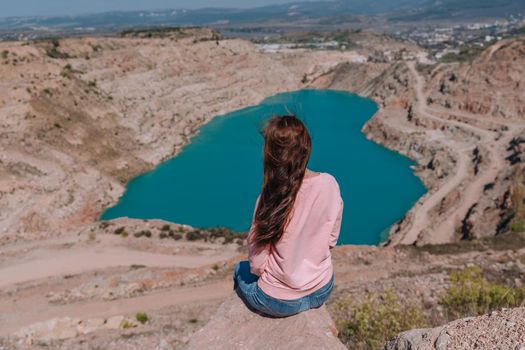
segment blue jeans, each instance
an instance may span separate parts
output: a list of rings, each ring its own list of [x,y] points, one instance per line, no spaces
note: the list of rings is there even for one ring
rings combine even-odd
[[[267,316],[282,317],[293,315],[312,308],[318,308],[327,300],[333,288],[334,280],[333,274],[328,283],[319,289],[301,298],[289,300],[284,300],[271,297],[262,291],[257,284],[258,277],[250,272],[249,261],[241,261],[235,265],[234,276],[234,289],[247,306],[253,310]]]

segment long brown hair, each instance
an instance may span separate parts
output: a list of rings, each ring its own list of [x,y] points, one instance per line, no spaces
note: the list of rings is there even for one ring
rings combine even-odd
[[[254,217],[254,235],[253,240],[256,246],[263,246],[269,243],[277,243],[281,238],[289,221],[296,197],[302,183],[311,151],[311,139],[307,129],[300,119],[293,115],[271,117],[263,131],[264,147],[263,155],[264,163],[263,185]]]

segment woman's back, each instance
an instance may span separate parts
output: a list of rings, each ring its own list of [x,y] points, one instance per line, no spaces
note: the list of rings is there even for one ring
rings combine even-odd
[[[247,305],[255,310],[271,316],[283,317],[319,307],[327,300],[333,288],[334,280],[330,249],[336,244],[340,229],[343,204],[336,178],[326,172],[312,176],[307,168],[312,146],[310,135],[304,123],[294,115],[272,117],[263,130],[264,143],[263,152],[264,171],[261,192],[256,202],[248,239],[249,261],[242,261],[237,264],[234,271],[234,288]]]
[[[321,173],[317,175],[304,178],[295,200],[290,220],[280,240],[274,244],[269,244],[264,247],[258,247],[253,243],[254,225],[251,227],[248,238],[250,271],[260,277],[257,282],[258,286],[267,294],[275,298],[288,300],[300,298],[321,288],[329,282],[333,274],[330,250],[336,243],[339,235],[343,205],[338,183],[332,175],[327,173]]]

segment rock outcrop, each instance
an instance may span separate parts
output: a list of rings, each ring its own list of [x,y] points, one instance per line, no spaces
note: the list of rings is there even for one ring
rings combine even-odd
[[[481,316],[462,319],[454,321],[444,326],[430,329],[420,329],[412,330],[399,334],[396,338],[385,345],[384,350],[394,350],[435,349],[440,350],[453,349],[457,350],[466,349],[525,349],[525,308],[516,308],[514,309],[505,309]]]
[[[270,349],[274,350],[279,349],[346,349],[336,336],[337,330],[325,306],[285,318],[275,318],[265,317],[250,311],[236,294],[232,294],[219,308],[208,324],[193,335],[188,345],[188,350],[195,349],[248,349],[255,350]]]
[[[109,329],[111,330],[138,327],[138,322],[132,319],[127,319],[121,315],[110,317],[106,319],[102,318],[95,318],[83,320],[76,318],[65,317],[61,318],[54,318],[47,321],[36,323],[30,326],[23,328],[15,334],[16,338],[29,345],[37,343],[47,343],[76,337],[82,334],[88,334],[103,329]]]
[[[481,119],[485,118],[511,120],[523,120],[525,109],[525,96],[522,91],[523,87],[525,54],[525,39],[521,37],[499,41],[485,50],[474,60],[465,64],[452,64],[442,65],[430,73],[430,98],[432,103],[450,111],[460,111],[475,114]]]

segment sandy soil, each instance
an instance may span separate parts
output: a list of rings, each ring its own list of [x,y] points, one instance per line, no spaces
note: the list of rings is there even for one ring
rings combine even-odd
[[[6,335],[15,332],[25,326],[50,319],[63,317],[98,318],[126,314],[132,314],[146,310],[158,310],[170,306],[185,304],[198,304],[213,300],[222,300],[232,292],[233,284],[226,280],[199,286],[191,286],[174,289],[162,292],[156,292],[142,296],[110,301],[103,301],[53,306],[47,305],[37,298],[24,299],[15,301],[0,301],[0,311],[3,315],[0,324],[0,336]]]
[[[50,250],[40,250],[32,252],[29,256],[0,265],[0,273],[3,277],[0,281],[0,288],[15,284],[50,277],[71,274],[78,274],[92,270],[120,266],[143,265],[149,267],[197,268],[231,258],[236,252],[224,252],[208,256],[204,255],[199,256],[193,255],[171,255],[134,251],[128,249],[113,247],[85,247],[81,248],[68,249],[64,251]]]
[[[0,297],[0,334],[5,335],[37,322],[59,317],[71,317],[92,318],[134,313],[143,310],[154,310],[173,305],[183,305],[216,300],[225,297],[232,289],[231,282],[226,279],[216,280],[212,278],[217,271],[229,266],[241,258],[237,244],[228,244],[180,241],[169,241],[152,238],[119,237],[109,232],[99,232],[95,241],[84,235],[70,235],[41,242],[22,242],[16,245],[4,246],[0,251],[3,260],[0,264],[0,286],[2,290]],[[127,287],[131,284],[141,286],[138,290],[127,291],[108,299],[107,294],[102,296],[97,289],[107,290],[117,293],[121,284]],[[80,299],[66,299],[71,292],[76,290],[83,293]],[[50,298],[51,295],[62,295],[64,300]]]

